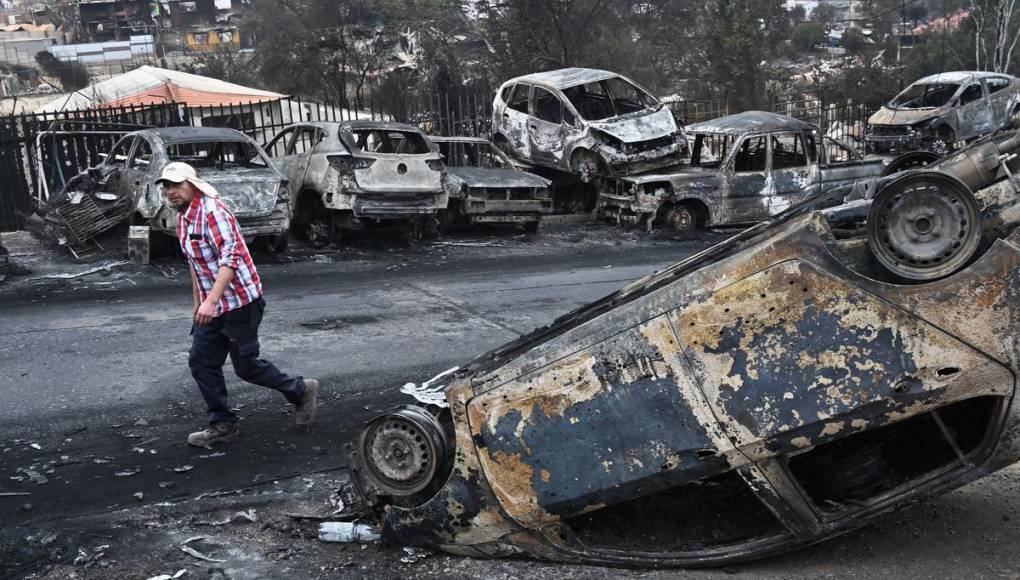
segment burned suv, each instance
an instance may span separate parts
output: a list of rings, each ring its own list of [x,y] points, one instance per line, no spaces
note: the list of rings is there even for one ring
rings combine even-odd
[[[883,171],[882,160],[863,160],[857,153],[819,132],[818,128],[810,123],[770,112],[748,111],[688,126],[687,130],[693,141],[690,162],[676,170],[599,180],[597,210],[600,216],[613,221],[639,224],[649,229],[656,223],[678,233],[686,233],[699,228],[757,223],[824,192],[834,196],[837,202],[855,188],[866,189]]]
[[[416,127],[397,123],[353,120],[342,122],[315,122],[294,124],[285,128],[267,144],[266,149],[275,164],[288,178],[295,193],[291,209],[293,226],[316,245],[336,240],[343,229],[361,229],[366,223],[403,222],[419,232],[433,230],[437,224],[437,211],[447,208],[448,198],[444,188],[445,167],[436,146]]]
[[[680,162],[686,143],[683,131],[678,128],[670,109],[633,82],[618,74],[595,69],[570,68],[522,76],[509,80],[499,88],[493,104],[494,143],[516,160],[532,165],[573,173],[586,182],[598,175],[625,175],[669,167]]]
[[[552,198],[548,180],[537,175],[517,169],[507,157],[489,141],[481,138],[461,137],[432,137],[443,156],[447,167],[447,188],[450,198],[450,205],[440,218],[445,226],[487,223],[520,223],[529,231],[537,231],[542,215],[552,213]]]
[[[926,169],[898,174],[862,200],[821,210],[813,200],[792,208],[421,385],[404,385],[419,404],[401,406],[373,420],[347,449],[352,478],[344,497],[362,497],[364,517],[378,517],[384,539],[399,545],[421,545],[478,557],[525,555],[551,560],[636,566],[705,566],[750,559],[807,545],[862,526],[892,510],[956,488],[1016,462],[1020,456],[1020,405],[1013,394],[1020,367],[1020,188],[1010,177],[1020,171],[1020,133],[996,136]]]
[[[956,148],[961,141],[968,141],[1013,124],[1020,128],[1020,79],[1004,74],[972,71],[942,73],[925,77],[913,83],[869,118],[866,142],[869,153],[900,153],[916,150],[929,150],[941,156]]]

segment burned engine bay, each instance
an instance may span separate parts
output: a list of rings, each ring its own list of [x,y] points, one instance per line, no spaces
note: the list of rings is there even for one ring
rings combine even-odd
[[[1015,335],[1020,307],[1020,183],[1012,174],[1020,168],[1020,133],[1003,131],[927,167],[883,178],[866,197],[834,205],[825,196],[803,203],[420,386],[404,387],[420,403],[396,408],[371,422],[345,449],[362,515],[381,522],[384,540],[479,557],[527,556],[550,560],[637,567],[718,565],[787,551],[849,531],[910,502],[947,492],[1013,463],[1020,457],[1020,411],[1012,403],[1020,349]]]

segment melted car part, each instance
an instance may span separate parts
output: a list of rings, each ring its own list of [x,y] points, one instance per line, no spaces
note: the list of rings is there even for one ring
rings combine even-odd
[[[403,406],[394,409],[372,421],[362,433],[360,441],[360,453],[365,465],[365,475],[373,486],[386,493],[399,496],[411,495],[426,488],[446,461],[448,445],[446,433],[436,417],[420,407],[412,406]]]
[[[891,272],[906,279],[918,281],[933,280],[947,276],[957,271],[973,257],[981,241],[981,228],[977,201],[967,186],[952,176],[928,171],[908,174],[885,185],[873,202],[868,221],[868,240],[875,257]]]

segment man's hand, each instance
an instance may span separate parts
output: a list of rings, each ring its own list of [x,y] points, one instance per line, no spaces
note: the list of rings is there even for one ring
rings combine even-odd
[[[207,300],[201,303],[196,310],[194,318],[195,322],[200,325],[207,325],[211,323],[216,313],[216,304]]]

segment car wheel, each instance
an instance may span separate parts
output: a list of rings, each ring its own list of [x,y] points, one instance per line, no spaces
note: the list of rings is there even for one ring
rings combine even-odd
[[[337,241],[338,237],[332,213],[326,209],[321,200],[317,198],[310,198],[301,209],[301,217],[300,222],[302,226],[301,230],[306,240],[316,248],[321,248]]]
[[[575,155],[571,165],[572,172],[578,176],[583,183],[590,183],[596,178],[599,172],[599,161],[595,154],[588,151],[581,151]]]
[[[692,207],[688,205],[678,205],[670,209],[666,212],[664,221],[666,226],[673,232],[677,234],[684,235],[690,234],[697,230],[697,217]]]
[[[525,222],[524,227],[526,232],[532,234],[536,234],[539,230],[540,224],[540,220]]]
[[[289,234],[285,232],[280,234],[269,236],[269,250],[275,253],[281,253],[286,251],[289,243]]]

